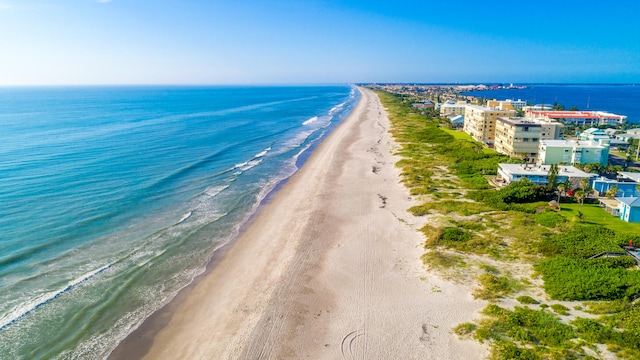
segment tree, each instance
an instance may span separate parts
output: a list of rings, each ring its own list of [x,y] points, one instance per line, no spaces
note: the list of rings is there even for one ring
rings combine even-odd
[[[556,164],[552,164],[551,166],[550,164],[549,172],[547,178],[547,189],[551,192],[556,188],[558,176],[558,165]]]
[[[583,202],[586,195],[584,190],[582,189],[580,189],[575,191],[574,196],[577,202],[578,201],[580,204],[580,209],[582,208]]]
[[[611,199],[616,197],[617,194],[619,189],[618,188],[616,185],[612,185],[606,192],[605,195],[606,197]]]
[[[571,106],[569,109],[569,111],[577,111],[579,110],[577,106],[573,105],[575,106]]]
[[[560,204],[561,194],[563,194],[566,188],[565,184],[563,183],[559,183],[557,187],[558,197],[557,204],[558,202],[558,208]]]
[[[587,187],[589,186],[589,182],[587,178],[582,178],[580,181],[579,185],[582,190],[585,191],[586,191]]]
[[[593,165],[592,164],[588,164],[584,166],[583,170],[588,173],[591,173],[593,169]]]

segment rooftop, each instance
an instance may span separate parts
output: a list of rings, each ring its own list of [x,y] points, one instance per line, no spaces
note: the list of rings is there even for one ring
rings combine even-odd
[[[616,118],[622,120],[626,119],[626,116],[622,115],[618,115],[606,112],[600,111],[567,111],[529,110],[531,113],[542,116],[553,118],[580,119],[591,119],[612,118]]]
[[[623,178],[626,178],[636,182],[639,182],[640,184],[640,173],[626,172],[621,172],[617,173]]]
[[[498,117],[497,120],[508,124],[513,126],[514,125],[527,125],[535,127],[541,127],[541,126],[540,122],[530,118],[518,117]]]
[[[498,166],[507,173],[514,175],[530,175],[547,176],[551,165],[545,165],[539,166],[528,164],[506,164],[502,163]],[[571,178],[589,178],[594,177],[597,175],[584,172],[572,166],[558,165],[558,176],[565,176]]]
[[[571,140],[563,139],[557,140],[545,139],[541,139],[540,142],[541,146],[544,145],[554,147],[570,147],[593,148],[604,148],[607,146],[602,145],[595,141],[577,140]]]
[[[618,197],[615,199],[631,207],[640,207],[640,198],[638,197]]]

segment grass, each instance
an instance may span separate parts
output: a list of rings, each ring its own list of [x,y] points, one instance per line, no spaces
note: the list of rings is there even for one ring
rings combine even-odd
[[[520,296],[516,298],[517,301],[522,304],[539,304],[539,301],[529,296]]]
[[[504,297],[520,290],[524,287],[518,281],[508,276],[499,276],[493,273],[486,273],[479,276],[479,280],[481,287],[477,289],[473,292],[474,297],[485,300],[492,300]]]
[[[421,259],[424,264],[430,267],[440,268],[465,267],[466,264],[460,255],[448,254],[440,251],[434,250],[421,255]]]
[[[449,134],[455,138],[453,139],[462,140],[468,140],[473,141],[473,138],[465,132],[452,129],[444,128],[442,128],[443,131]]]
[[[570,309],[565,306],[561,304],[554,304],[550,305],[550,308],[554,310],[554,312],[555,312],[560,315],[569,315],[569,311]]]
[[[561,203],[561,210],[559,214],[569,221],[578,222],[578,211],[581,211],[584,216],[582,223],[598,225],[605,227],[618,232],[636,234],[640,233],[640,223],[628,223],[608,213],[596,204],[584,204],[581,208],[580,204],[572,203],[565,204]]]

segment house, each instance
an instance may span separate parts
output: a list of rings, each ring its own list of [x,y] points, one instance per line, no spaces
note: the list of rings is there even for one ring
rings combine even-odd
[[[623,179],[627,179],[634,182],[639,183],[640,183],[640,173],[632,172],[620,172],[619,171],[618,176]]]
[[[626,133],[617,134],[616,133],[615,138],[622,141],[627,142],[630,140],[633,140],[640,139],[640,134],[631,131],[627,131]]]
[[[508,99],[506,100],[499,100],[496,99],[487,101],[487,106],[491,108],[495,108],[501,110],[520,110],[526,105],[526,101],[522,101],[521,99],[515,100]]]
[[[428,100],[424,100],[423,102],[417,103],[412,104],[413,107],[417,109],[422,109],[433,108],[435,105],[432,101]]]
[[[465,111],[466,103],[462,104],[449,100],[441,105],[440,108],[440,114],[443,116],[451,114],[460,115],[464,116],[465,115]]]
[[[619,218],[627,222],[640,222],[640,197],[619,197],[615,199],[619,202],[618,213]]]
[[[496,178],[496,182],[506,185],[514,181],[519,181],[525,178],[536,184],[542,185],[546,185],[549,173],[550,165],[545,165],[539,166],[527,164],[498,164],[498,173]],[[571,182],[579,182],[582,178],[591,179],[597,175],[584,172],[572,166],[563,166],[558,166],[557,182],[560,183],[568,180]]]
[[[464,123],[464,116],[461,115],[449,114],[444,117],[447,117],[451,123],[453,127],[458,128],[462,128]]]
[[[549,104],[538,104],[530,106],[525,106],[522,108],[525,112],[529,110],[536,110],[540,111],[547,110],[545,111],[552,110],[553,110],[553,106]]]
[[[632,180],[619,177],[618,179],[611,179],[604,177],[597,177],[592,179],[590,184],[591,188],[595,190],[598,194],[598,196],[604,196],[609,189],[614,186],[618,187],[618,191],[615,196],[625,197],[636,196],[640,196],[640,194],[637,189],[638,182]]]
[[[538,158],[536,163],[539,165],[556,164],[564,163],[565,164],[585,164],[598,163],[604,166],[608,165],[609,145],[593,141],[567,140],[540,140],[540,147],[538,153]]]
[[[580,140],[589,141],[598,141],[602,139],[607,141],[610,140],[610,137],[604,130],[592,127],[584,131],[580,134]]]

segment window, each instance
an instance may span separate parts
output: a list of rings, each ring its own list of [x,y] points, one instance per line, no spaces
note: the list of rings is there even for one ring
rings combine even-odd
[[[565,154],[566,153],[570,151],[567,149],[564,150]]]
[[[539,139],[537,138],[532,138],[532,141],[535,142],[539,141]]]

